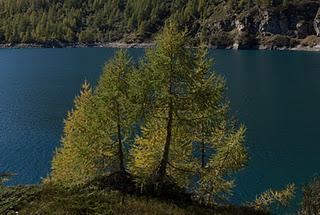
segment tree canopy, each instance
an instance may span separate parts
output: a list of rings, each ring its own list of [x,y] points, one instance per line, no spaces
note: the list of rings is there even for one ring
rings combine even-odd
[[[92,90],[86,82],[80,94],[75,100],[75,107],[68,115],[65,124],[65,130],[61,141],[62,145],[56,152],[52,165],[51,182],[65,186],[72,186],[90,181],[98,175],[113,174],[117,172],[126,172],[134,177],[138,186],[143,190],[151,187],[158,192],[162,190],[164,184],[173,184],[193,194],[200,201],[209,204],[228,197],[229,192],[235,185],[234,180],[230,178],[231,174],[243,168],[248,158],[244,144],[245,126],[238,126],[230,112],[228,101],[225,94],[226,89],[224,79],[213,70],[212,63],[205,46],[197,50],[188,48],[191,40],[186,31],[179,31],[175,23],[169,22],[156,39],[156,47],[148,49],[145,56],[138,65],[131,61],[126,52],[120,51],[106,65],[96,88]]]

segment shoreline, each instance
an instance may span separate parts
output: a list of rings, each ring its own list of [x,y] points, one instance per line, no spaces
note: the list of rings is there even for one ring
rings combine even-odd
[[[96,43],[90,44],[68,43],[30,43],[8,44],[10,43],[4,44],[0,44],[0,49],[20,49],[41,48],[118,48],[122,49],[135,48],[148,48],[154,46],[154,43],[150,42],[138,43],[131,43],[113,42],[108,43]],[[283,47],[269,46],[260,45],[253,47],[239,48],[235,45],[231,47],[226,47],[208,46],[209,49],[232,50],[257,50],[290,51],[301,51],[316,52],[320,52],[320,44],[313,47],[300,45],[291,48],[287,47]]]

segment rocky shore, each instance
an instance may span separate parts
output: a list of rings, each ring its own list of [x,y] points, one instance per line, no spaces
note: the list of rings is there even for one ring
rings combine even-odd
[[[283,3],[272,4],[267,6],[263,4],[234,5],[230,5],[228,1],[222,0],[210,5],[205,17],[201,20],[196,16],[188,17],[180,16],[186,18],[190,20],[180,25],[188,28],[190,35],[193,39],[192,44],[198,44],[201,37],[205,40],[209,47],[216,49],[252,50],[287,50],[320,51],[320,0],[312,0],[290,1]],[[89,33],[78,27],[69,32],[69,37],[57,36],[59,32],[50,32],[47,20],[40,26],[38,22],[33,26],[38,26],[38,30],[31,28],[27,31],[23,31],[15,29],[11,26],[6,29],[0,29],[0,40],[3,44],[0,43],[0,48],[70,48],[89,47],[122,48],[145,48],[153,45],[153,39],[162,27],[168,17],[162,16],[156,28],[150,22],[148,29],[133,29],[125,31],[114,28],[111,32],[109,28],[93,29]],[[118,27],[126,24],[119,21]],[[51,23],[54,27],[58,23]],[[31,41],[27,43],[23,43],[23,41]],[[10,44],[9,41],[16,41]],[[45,12],[44,17],[48,16]],[[46,34],[40,33],[46,31]],[[42,25],[43,29],[39,30]],[[18,36],[16,32],[20,32]],[[52,31],[59,31],[55,29]]]
[[[148,48],[153,46],[153,43],[133,43],[127,44],[129,43],[115,42],[106,43],[84,44],[80,44],[76,43],[72,44],[68,43],[61,43],[53,45],[54,44],[38,44],[34,43],[28,44],[24,43],[20,44],[0,44],[0,49],[14,49],[37,48],[91,48],[89,47],[96,48]],[[296,51],[307,51],[320,52],[320,44],[313,46],[308,46],[298,45],[294,47],[290,47],[282,46],[284,47],[279,47],[275,45],[260,45],[248,47],[241,47],[237,44],[233,44],[232,46],[222,47],[212,45],[208,47],[213,49],[217,49],[240,50],[277,50],[281,51],[285,50]]]
[[[101,43],[84,44],[78,43],[68,43],[56,42],[54,43],[29,43],[9,44],[11,43],[4,44],[0,44],[0,48],[4,49],[9,48],[13,48],[17,49],[22,48],[86,48],[90,47],[101,48],[145,48],[153,46],[153,43],[129,43],[131,44],[119,42]]]
[[[210,48],[217,49],[250,50],[282,50],[305,51],[320,51],[320,1],[311,0],[307,0],[298,4],[290,4],[286,6],[280,5],[273,7],[263,7],[255,6],[245,10],[231,10],[226,3],[222,3],[216,6],[214,13],[210,14],[205,20],[206,31],[205,35],[200,35],[205,37]],[[0,44],[0,48],[71,48],[90,47],[113,48],[146,48],[153,45],[152,36],[150,38],[138,41],[133,41],[122,39],[113,42],[85,44],[76,42],[72,43],[66,43],[58,41],[38,43],[34,43]],[[200,36],[199,32],[191,35],[195,38],[195,45]]]

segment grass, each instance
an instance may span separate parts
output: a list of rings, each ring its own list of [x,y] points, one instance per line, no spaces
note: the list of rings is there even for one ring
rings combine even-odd
[[[267,214],[263,212],[258,212],[246,207],[226,206],[213,208],[209,208],[192,203],[186,204],[182,202],[176,202],[143,196],[133,195],[124,195],[117,191],[113,191],[109,189],[103,189],[93,186],[82,187],[80,188],[67,189],[50,185],[39,185],[35,186],[22,186],[1,188],[0,193],[0,215],[14,215],[17,211],[21,215],[99,215],[158,215],[204,215],[208,214],[225,215],[237,214],[241,215],[260,214]]]

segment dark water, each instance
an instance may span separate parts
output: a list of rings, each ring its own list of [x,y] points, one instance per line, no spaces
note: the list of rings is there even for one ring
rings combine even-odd
[[[244,202],[252,199],[259,193],[270,187],[279,188],[290,182],[295,182],[298,186],[307,182],[320,171],[320,53],[298,52],[245,51],[232,51],[221,50],[210,52],[215,59],[215,69],[224,75],[228,84],[230,97],[233,109],[240,121],[246,124],[248,129],[247,136],[247,144],[251,158],[248,167],[239,174],[234,198],[234,202]],[[114,55],[115,49],[92,49],[40,49],[0,50],[0,171],[10,171],[18,174],[10,184],[29,184],[38,182],[47,175],[50,169],[50,163],[55,147],[58,146],[63,124],[63,119],[72,105],[73,98],[78,92],[82,82],[86,79],[94,84],[98,78],[105,60]],[[143,50],[133,49],[128,51],[137,58],[143,54]]]

